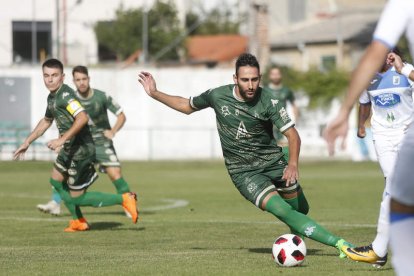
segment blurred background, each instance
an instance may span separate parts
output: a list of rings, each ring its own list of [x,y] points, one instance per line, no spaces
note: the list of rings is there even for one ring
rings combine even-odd
[[[52,57],[60,59],[65,65],[66,83],[73,87],[71,72],[72,66],[83,65],[90,67],[91,87],[103,90],[115,98],[123,108],[128,120],[114,140],[120,160],[193,159],[222,158],[213,110],[198,111],[190,117],[169,109],[148,97],[137,81],[138,71],[147,70],[155,76],[159,90],[184,97],[195,96],[210,88],[231,83],[234,72],[234,62],[242,52],[251,52],[259,59],[263,76],[263,85],[268,82],[267,72],[272,64],[282,67],[283,82],[294,91],[300,116],[294,120],[302,139],[301,157],[314,159],[327,158],[327,149],[320,133],[328,121],[335,115],[348,84],[350,74],[370,41],[385,0],[216,0],[212,1],[190,0],[113,0],[109,1],[91,0],[22,0],[3,2],[0,17],[0,160],[11,160],[13,152],[44,115],[48,92],[43,83],[41,65],[44,60]],[[355,126],[357,118],[354,111],[346,148],[339,151],[336,158],[359,160],[375,160],[370,138],[362,142],[356,136]],[[32,145],[26,159],[52,160],[56,156],[44,146],[47,141],[58,136],[55,125]],[[398,44],[409,61],[406,42],[403,38]]]

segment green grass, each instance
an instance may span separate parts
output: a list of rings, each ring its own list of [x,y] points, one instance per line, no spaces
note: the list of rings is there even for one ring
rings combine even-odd
[[[14,275],[127,275],[266,275],[280,273],[284,275],[394,275],[390,262],[381,270],[375,269],[368,265],[338,258],[334,248],[306,239],[308,255],[303,266],[295,268],[280,268],[271,260],[271,245],[277,236],[289,232],[288,228],[271,215],[258,209],[242,197],[234,187],[221,161],[161,162],[123,162],[123,175],[132,188],[139,193],[140,218],[137,225],[132,224],[119,206],[96,209],[88,207],[82,208],[91,226],[91,231],[76,233],[63,233],[70,218],[66,209],[60,217],[51,217],[36,210],[36,204],[48,201],[50,190],[48,182],[52,164],[48,162],[2,162],[0,164],[1,189],[0,194],[0,262],[1,274]],[[377,163],[331,162],[302,162],[300,170],[300,180],[311,207],[309,215],[334,233],[358,245],[365,245],[371,242],[375,235],[379,205],[383,187],[383,178]],[[106,176],[101,174],[98,180],[91,189],[114,193],[114,188]],[[176,208],[161,208],[170,205],[165,199],[186,200],[188,205]]]

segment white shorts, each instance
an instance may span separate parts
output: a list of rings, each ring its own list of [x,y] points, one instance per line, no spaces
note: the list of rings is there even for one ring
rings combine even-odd
[[[403,138],[402,136],[396,137],[389,137],[380,135],[376,135],[374,140],[373,140],[378,160],[382,170],[383,174],[386,178],[390,177],[392,172],[394,168],[395,163],[401,144]]]
[[[414,206],[414,123],[409,127],[407,132],[403,139],[397,160],[396,160],[392,176],[391,177],[391,197],[397,201],[403,204]]]

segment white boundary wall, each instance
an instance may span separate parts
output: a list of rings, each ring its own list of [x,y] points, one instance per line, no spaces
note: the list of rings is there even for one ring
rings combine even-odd
[[[221,147],[216,129],[215,116],[212,109],[208,109],[188,115],[177,112],[150,98],[141,87],[137,80],[138,72],[144,68],[137,67],[128,69],[100,69],[90,68],[91,86],[102,90],[114,97],[123,108],[128,120],[124,127],[117,135],[114,140],[118,155],[121,160],[179,159],[199,159],[222,158]],[[208,89],[232,82],[233,68],[217,68],[213,69],[185,67],[181,68],[152,68],[144,69],[151,72],[156,79],[158,89],[167,93],[187,97],[198,95]],[[301,157],[323,158],[328,156],[324,140],[320,136],[320,129],[335,113],[338,107],[337,103],[329,110],[306,111],[306,107],[301,106],[302,114],[297,126],[302,139]],[[31,77],[31,123],[33,128],[44,115],[48,92],[43,83],[40,66],[35,68],[0,69],[0,77]],[[358,154],[355,131],[350,131],[348,139],[348,148],[344,151],[340,151],[338,157],[347,159]],[[36,159],[53,159],[54,155],[44,147],[36,150],[41,150],[44,154],[37,153]],[[57,136],[57,131],[54,126],[39,140],[45,142]],[[71,72],[71,68],[65,68],[66,84],[73,87]],[[2,153],[1,159],[11,159],[11,153]],[[112,123],[116,117],[110,116]]]

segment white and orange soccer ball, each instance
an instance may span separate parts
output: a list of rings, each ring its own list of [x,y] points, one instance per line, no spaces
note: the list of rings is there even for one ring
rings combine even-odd
[[[272,257],[277,264],[281,266],[286,267],[298,266],[302,264],[305,258],[307,251],[306,246],[303,240],[299,236],[292,234],[285,234],[275,239],[272,248]]]

